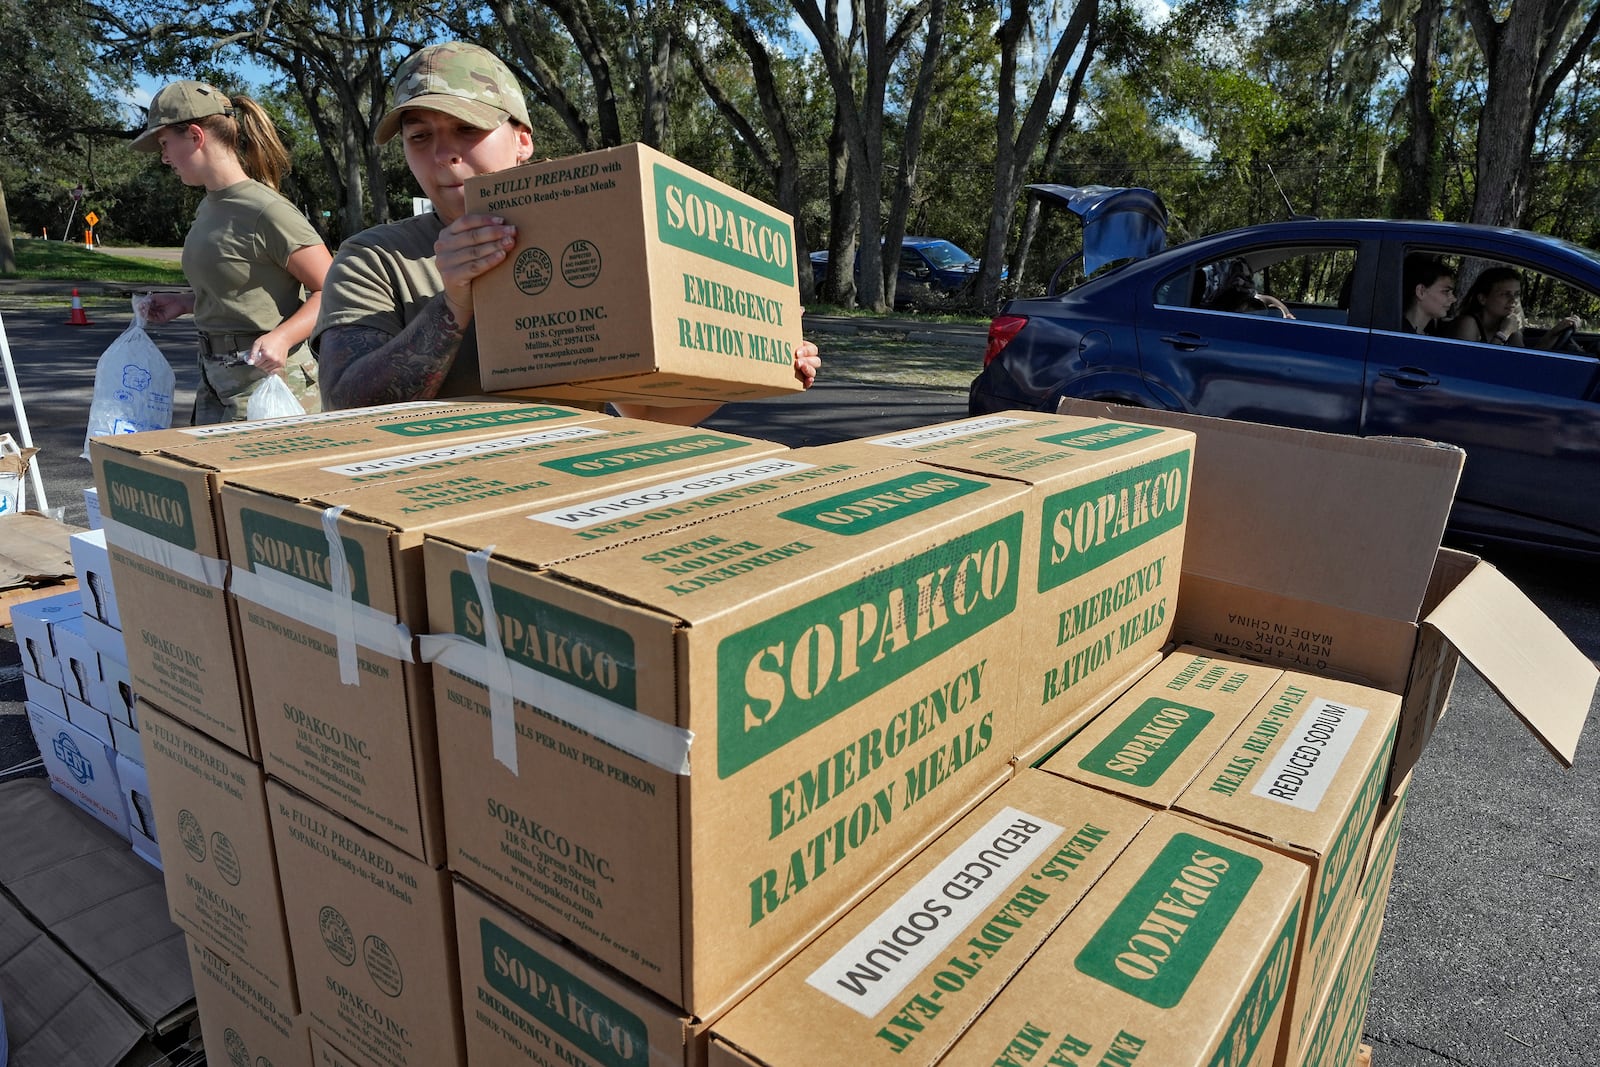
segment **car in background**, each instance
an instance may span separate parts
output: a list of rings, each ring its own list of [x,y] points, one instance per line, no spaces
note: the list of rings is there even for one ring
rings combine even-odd
[[[937,304],[964,293],[975,281],[982,262],[950,241],[936,238],[907,236],[903,239],[894,305],[899,308]],[[830,271],[830,254],[826,250],[810,254],[815,287],[820,292]]]
[[[1232,230],[1112,266],[1064,293],[1009,301],[991,323],[983,368],[971,385],[968,408],[975,414],[1017,409],[1053,410],[1063,395],[1359,436],[1396,435],[1460,445],[1467,455],[1450,523],[1453,533],[1472,541],[1518,543],[1600,554],[1600,323],[1600,253],[1557,239],[1520,230],[1423,221],[1301,219]],[[1510,266],[1520,273],[1527,348],[1460,340],[1448,334],[1460,300],[1434,334],[1408,332],[1404,325],[1403,266],[1410,255],[1440,257],[1456,272],[1459,294],[1488,266]],[[1587,325],[1552,337],[1540,328],[1574,313]]]

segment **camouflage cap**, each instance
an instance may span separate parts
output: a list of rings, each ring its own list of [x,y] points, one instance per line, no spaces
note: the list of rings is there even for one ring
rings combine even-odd
[[[233,115],[233,109],[229,97],[219,89],[206,83],[195,81],[178,81],[163,87],[153,98],[148,108],[146,129],[133,140],[132,147],[136,150],[146,152],[159,152],[158,138],[161,131],[171,125],[189,123],[214,115]]]
[[[510,117],[531,128],[522,88],[501,59],[480,46],[459,42],[451,42],[425,47],[405,60],[396,71],[392,106],[377,125],[376,142],[384,145],[399,132],[403,111],[412,108],[434,110],[462,120],[480,129],[492,129]]]

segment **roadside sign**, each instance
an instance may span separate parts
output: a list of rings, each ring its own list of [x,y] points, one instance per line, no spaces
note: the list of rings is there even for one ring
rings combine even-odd
[[[92,210],[87,212],[84,218],[87,225],[92,227],[98,224],[99,220],[99,216]]]

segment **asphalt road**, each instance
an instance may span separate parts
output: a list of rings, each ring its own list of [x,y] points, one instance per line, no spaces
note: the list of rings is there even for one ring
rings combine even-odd
[[[1367,1027],[1376,1067],[1574,1067],[1600,1064],[1600,728],[1590,721],[1573,770],[1561,770],[1469,666],[1462,669],[1449,713],[1416,773],[1379,953]],[[85,521],[81,490],[92,482],[88,462],[79,458],[97,357],[130,320],[126,304],[91,307],[92,327],[67,327],[65,302],[26,307],[0,289],[0,308],[42,466],[48,499],[71,524]],[[964,397],[956,393],[829,384],[825,372],[821,383],[807,394],[774,402],[728,406],[709,425],[797,445],[844,440],[963,416]],[[1544,609],[1591,659],[1600,659],[1600,568],[1499,552],[1490,557]],[[16,652],[9,630],[0,630],[0,778],[31,757]],[[171,323],[151,331],[178,374],[177,411],[187,412],[194,381],[192,326]],[[17,431],[9,406],[0,412],[0,430]]]

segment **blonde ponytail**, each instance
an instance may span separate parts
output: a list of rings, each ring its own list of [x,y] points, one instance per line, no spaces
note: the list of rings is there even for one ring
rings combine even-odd
[[[198,121],[209,134],[235,153],[248,176],[276,190],[290,168],[290,155],[278,135],[276,128],[267,112],[248,95],[238,94],[231,97],[232,116],[214,115]]]

